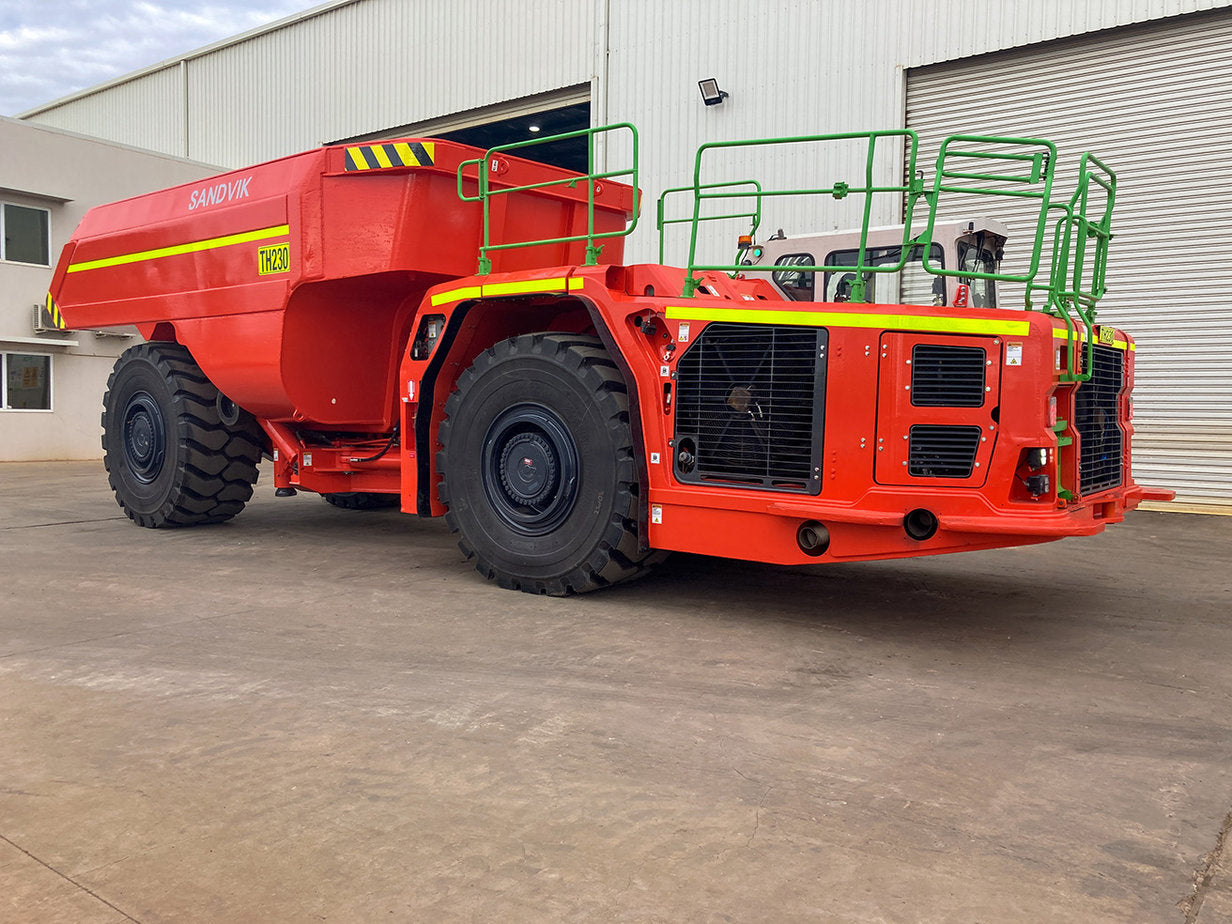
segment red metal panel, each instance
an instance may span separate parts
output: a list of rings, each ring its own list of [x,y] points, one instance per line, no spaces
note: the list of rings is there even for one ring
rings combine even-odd
[[[928,487],[939,489],[982,486],[985,482],[999,427],[1002,339],[994,337],[966,337],[887,332],[880,339],[879,405],[877,411],[875,480],[880,484]],[[913,405],[913,348],[920,343],[981,349],[986,355],[985,400],[980,408],[920,406]],[[919,425],[978,426],[982,432],[971,473],[967,478],[915,477],[910,472],[908,454],[911,427]]]
[[[348,171],[345,147],[324,148],[90,210],[64,251],[51,288],[70,328],[138,324],[146,336],[170,328],[224,393],[258,416],[340,429],[385,431],[396,420],[395,375],[420,298],[433,284],[475,272],[482,235],[482,206],[458,199],[456,173],[463,161],[482,157],[480,150],[437,140],[424,164]],[[493,200],[490,243],[513,242],[585,233],[588,191],[582,183],[509,193]],[[582,262],[586,253],[584,240],[493,252],[496,270]],[[595,229],[622,230],[633,207],[633,190],[607,181],[595,193]],[[500,189],[573,178],[567,170],[505,157],[491,187]],[[623,237],[606,243],[606,257],[620,259]]]

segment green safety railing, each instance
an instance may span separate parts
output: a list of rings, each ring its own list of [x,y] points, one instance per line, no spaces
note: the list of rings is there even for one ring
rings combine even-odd
[[[1069,200],[1053,200],[1053,181],[1058,154],[1054,143],[1043,139],[956,135],[943,140],[929,203],[929,232],[944,195],[953,193],[1038,200],[1027,268],[1022,273],[987,273],[930,266],[926,255],[923,268],[936,275],[986,279],[1024,284],[1026,310],[1037,310],[1034,295],[1043,295],[1042,310],[1064,321],[1068,330],[1066,367],[1062,375],[1063,380],[1088,381],[1091,374],[1095,337],[1094,330],[1097,303],[1106,292],[1105,277],[1116,185],[1115,173],[1088,152],[1080,157],[1077,188]],[[1054,226],[1051,257],[1046,282],[1038,281],[1050,213],[1062,213]],[[956,168],[953,160],[975,160],[988,169]],[[1078,343],[1085,343],[1086,363],[1077,362]],[[1102,191],[1102,211],[1092,197],[1092,187]],[[999,150],[980,149],[971,145],[995,145]]]
[[[736,181],[705,184],[701,189],[712,190],[727,188],[738,189],[751,186],[755,203],[752,211],[700,216],[696,219],[700,222],[739,219],[748,219],[750,223],[749,237],[754,236],[760,225],[762,210],[761,184],[755,180]],[[666,226],[673,224],[691,224],[695,221],[692,216],[681,218],[666,218],[668,197],[694,192],[695,186],[683,186],[666,189],[660,196],[657,203],[656,226],[659,237],[659,264],[665,263],[665,250]]]
[[[1043,310],[1064,321],[1070,336],[1064,380],[1087,381],[1090,377],[1097,303],[1106,291],[1105,278],[1116,184],[1116,174],[1091,154],[1082,154],[1077,189],[1067,201],[1052,198],[1058,148],[1046,139],[958,134],[948,137],[941,143],[932,184],[927,189],[916,167],[918,136],[909,129],[709,143],[701,146],[696,153],[693,185],[666,191],[659,201],[660,262],[663,258],[663,226],[686,221],[692,224],[683,296],[692,297],[700,284],[696,271],[740,272],[749,270],[748,264],[707,264],[697,261],[698,228],[703,221],[754,217],[760,224],[762,199],[779,196],[864,196],[859,243],[855,265],[791,264],[791,272],[839,272],[854,274],[848,301],[863,303],[871,273],[900,273],[914,254],[920,254],[922,267],[932,275],[1023,284],[1026,310]],[[945,268],[929,258],[939,207],[956,195],[1003,197],[1039,203],[1030,222],[1035,233],[1023,236],[1028,250],[1025,270],[1017,272]],[[841,181],[824,188],[769,190],[753,180],[727,182],[703,181],[703,156],[714,149],[809,143],[847,142],[865,140],[863,184],[856,186]],[[873,197],[879,193],[902,196],[903,234],[897,263],[870,264],[867,244]],[[876,183],[875,162],[879,143],[902,140],[905,183]],[[701,213],[706,200],[755,197],[757,205],[752,212],[708,216]],[[669,193],[693,192],[692,219],[665,219],[664,201]],[[920,198],[927,204],[927,221],[920,233],[912,237],[912,218]],[[1038,281],[1044,258],[1044,242],[1053,216],[1052,248],[1045,282]],[[1086,363],[1076,362],[1078,345],[1086,342]],[[1035,298],[1042,294],[1043,305],[1037,308]]]
[[[494,251],[562,243],[587,242],[584,265],[595,266],[604,246],[595,240],[627,236],[636,228],[640,211],[639,162],[638,133],[633,125],[626,122],[579,130],[496,146],[487,150],[484,157],[463,162],[457,170],[457,192],[462,201],[480,202],[482,206],[482,243],[480,248],[477,275],[485,275],[491,272],[492,264],[489,254]],[[584,183],[587,194],[587,230],[585,234],[521,241],[493,243],[491,239],[490,201],[497,196],[563,186],[575,189],[579,183]],[[495,155],[582,137],[586,138],[588,171],[585,175],[516,186],[492,187],[489,165]],[[595,203],[596,185],[605,179],[628,178],[633,189],[632,218],[623,230],[597,231],[595,227]],[[632,165],[625,169],[595,172],[597,137],[625,131],[631,137]],[[477,180],[477,195],[469,196],[463,191],[464,180]],[[465,175],[468,167],[475,167],[475,174]]]
[[[1039,202],[1028,269],[1022,273],[964,271],[958,268],[948,269],[930,264],[926,250],[923,261],[925,270],[935,275],[1025,283],[1030,287],[1038,273],[1051,198],[1057,150],[1053,143],[1042,139],[965,135],[955,135],[945,138],[940,147],[932,191],[928,194],[929,214],[924,235],[930,243],[938,209],[947,194],[974,195],[1032,200]],[[973,161],[986,169],[957,169],[952,160]],[[983,150],[970,145],[1009,146],[1009,151]],[[975,186],[955,180],[994,185]],[[1024,166],[1026,172],[1014,172]]]
[[[1117,181],[1115,173],[1091,153],[1081,155],[1077,189],[1068,202],[1053,204],[1052,209],[1063,213],[1055,226],[1053,244],[1053,262],[1047,292],[1047,311],[1066,321],[1068,334],[1066,379],[1077,381],[1088,381],[1091,373],[1095,341],[1094,328],[1097,304],[1106,292],[1106,268],[1111,234],[1111,219],[1115,202]],[[1083,328],[1086,363],[1075,364],[1079,323]],[[1092,200],[1092,185],[1101,192],[1097,196],[1102,202]],[[1029,286],[1027,294],[1029,311],[1031,290],[1040,286]]]
[[[694,181],[691,187],[694,197],[689,253],[683,295],[690,298],[702,282],[696,276],[697,271],[721,271],[731,273],[746,271],[749,266],[742,264],[704,264],[697,261],[698,226],[702,221],[714,219],[700,214],[704,200],[755,197],[759,204],[766,197],[830,196],[837,200],[863,194],[863,218],[856,265],[792,265],[792,271],[811,272],[831,272],[840,271],[854,273],[850,301],[863,301],[868,273],[901,273],[916,242],[911,240],[912,210],[916,201],[923,193],[922,181],[918,176],[915,168],[919,137],[911,130],[880,131],[814,135],[711,143],[703,144],[697,151],[694,168]],[[703,162],[708,151],[740,147],[757,147],[778,145],[842,143],[861,140],[865,142],[865,165],[862,185],[852,185],[842,180],[823,188],[769,190],[759,187],[755,191],[742,192],[731,189],[731,183],[703,182]],[[876,194],[897,194],[905,199],[904,237],[900,260],[895,264],[874,265],[868,262],[867,243],[873,199]],[[878,183],[875,177],[878,142],[905,143],[906,176],[910,179],[904,184]]]

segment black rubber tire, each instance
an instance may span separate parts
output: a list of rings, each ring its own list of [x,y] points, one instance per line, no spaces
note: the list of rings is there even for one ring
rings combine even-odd
[[[148,528],[220,523],[238,514],[251,497],[264,444],[263,434],[251,415],[243,411],[233,426],[222,424],[218,410],[218,390],[201,371],[186,348],[178,344],[158,342],[134,345],[119,357],[108,380],[102,415],[104,462],[118,504],[135,523]]]
[[[505,588],[555,596],[586,592],[639,576],[664,555],[640,550],[637,535],[637,485],[625,383],[597,337],[576,334],[540,333],[509,339],[481,353],[459,379],[438,434],[442,448],[437,457],[440,501],[449,507],[446,523],[459,537],[459,546],[481,574]]]
[[[369,492],[346,492],[342,493],[328,493],[320,495],[326,502],[336,507],[352,510],[365,510],[390,508],[400,505],[401,499],[399,495]]]

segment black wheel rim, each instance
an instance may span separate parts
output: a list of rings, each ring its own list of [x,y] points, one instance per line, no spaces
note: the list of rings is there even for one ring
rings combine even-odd
[[[128,469],[137,480],[145,484],[152,483],[162,471],[166,453],[166,429],[162,412],[153,397],[145,392],[138,392],[130,398],[124,410],[122,434],[124,454]]]
[[[520,404],[505,410],[489,428],[483,444],[481,478],[485,494],[493,510],[511,528],[522,535],[540,536],[552,532],[568,517],[576,500],[579,476],[578,450],[568,427],[554,412],[537,404]]]

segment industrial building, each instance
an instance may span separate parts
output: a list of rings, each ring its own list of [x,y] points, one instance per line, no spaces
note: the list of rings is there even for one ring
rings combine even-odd
[[[53,268],[61,250],[84,213],[92,206],[211,175],[218,169],[177,157],[12,119],[0,118],[0,219],[3,243],[0,253],[0,461],[100,458],[101,452],[99,423],[103,393],[114,359],[138,337],[134,329],[61,331],[47,312],[45,301]]]
[[[635,262],[659,258],[652,203],[662,189],[693,183],[694,151],[702,142],[905,127],[920,135],[920,168],[927,173],[941,137],[956,132],[1050,138],[1059,145],[1061,178],[1084,150],[1092,150],[1119,172],[1115,233],[1101,317],[1137,337],[1135,473],[1139,483],[1173,487],[1186,505],[1232,507],[1232,311],[1226,303],[1232,271],[1218,250],[1232,199],[1232,100],[1227,77],[1232,56],[1232,4],[1224,0],[1103,0],[1079,5],[1053,0],[994,5],[967,0],[869,0],[653,3],[648,0],[526,0],[515,5],[463,0],[444,6],[403,0],[338,0],[21,114],[27,124],[87,134],[191,163],[238,167],[331,142],[406,136],[446,136],[483,146],[615,122],[631,122],[640,130],[643,215],[625,254]],[[813,187],[832,183],[841,165],[769,147],[745,149],[732,168],[781,187],[811,175]],[[845,217],[833,202],[778,200],[762,227],[797,232],[842,227]],[[874,223],[901,221],[903,202],[883,197],[875,203]],[[26,292],[13,303],[6,292],[5,331],[38,298]],[[713,228],[702,244],[730,250],[738,230]],[[902,182],[902,156],[877,167],[889,182]],[[600,167],[615,169],[626,151],[599,149]],[[4,445],[13,426],[7,412],[0,422]],[[683,254],[669,246],[666,262],[683,262]],[[37,458],[41,448],[24,444],[24,458]],[[66,349],[29,346],[31,356]],[[93,201],[125,194],[112,187]]]

